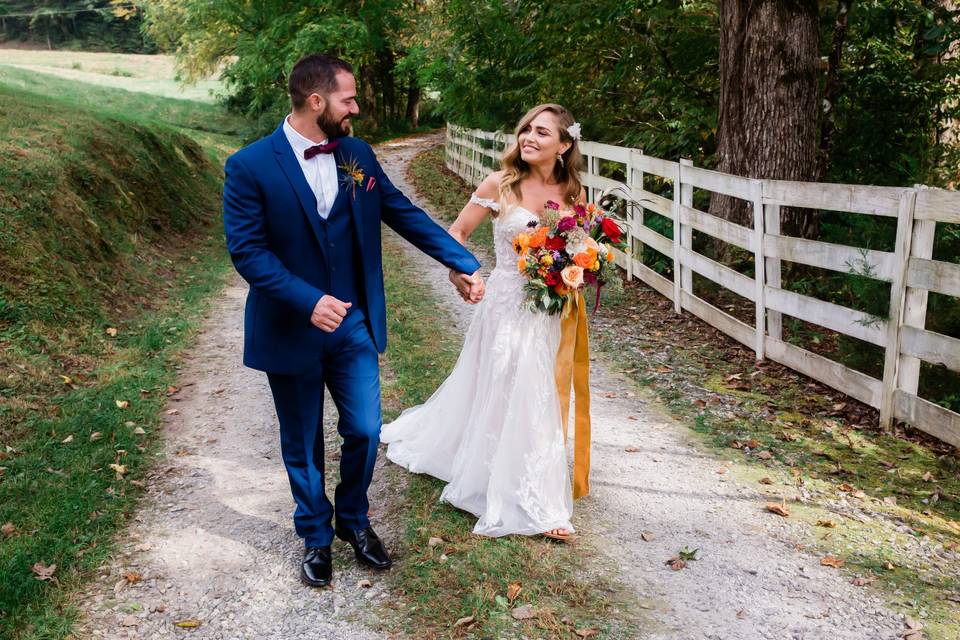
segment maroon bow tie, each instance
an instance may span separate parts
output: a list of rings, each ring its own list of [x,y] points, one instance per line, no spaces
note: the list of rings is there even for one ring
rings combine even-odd
[[[307,148],[304,152],[304,158],[308,160],[319,154],[330,154],[339,146],[339,140],[333,140],[324,144],[320,144]]]

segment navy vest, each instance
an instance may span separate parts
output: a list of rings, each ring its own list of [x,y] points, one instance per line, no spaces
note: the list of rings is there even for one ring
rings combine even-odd
[[[341,189],[326,220],[320,219],[320,238],[325,255],[324,281],[321,286],[324,291],[345,302],[354,303],[348,313],[357,312],[364,304],[361,286],[362,278],[362,265],[351,212],[348,200],[351,196],[350,191]]]

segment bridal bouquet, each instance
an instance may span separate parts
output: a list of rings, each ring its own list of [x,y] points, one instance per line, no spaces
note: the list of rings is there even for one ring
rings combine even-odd
[[[560,205],[551,201],[546,204],[543,223],[531,222],[529,231],[518,234],[513,240],[513,246],[518,255],[518,270],[528,278],[525,288],[529,308],[551,314],[562,313],[568,301],[587,285],[596,285],[598,306],[601,287],[616,277],[613,248],[625,250],[627,246],[622,229],[604,210],[594,204],[578,204],[568,210],[561,210]]]

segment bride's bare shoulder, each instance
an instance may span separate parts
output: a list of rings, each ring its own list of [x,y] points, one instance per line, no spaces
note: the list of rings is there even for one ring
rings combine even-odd
[[[475,193],[480,197],[494,200],[498,199],[500,188],[500,183],[503,173],[502,171],[495,171],[487,176],[478,186]]]

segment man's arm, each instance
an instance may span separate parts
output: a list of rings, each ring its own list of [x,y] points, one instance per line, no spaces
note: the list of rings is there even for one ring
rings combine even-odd
[[[375,177],[381,193],[381,216],[383,221],[405,239],[425,253],[454,271],[463,274],[473,274],[480,268],[480,264],[474,256],[445,230],[431,219],[423,210],[416,206],[390,182],[379,163],[374,157]]]

